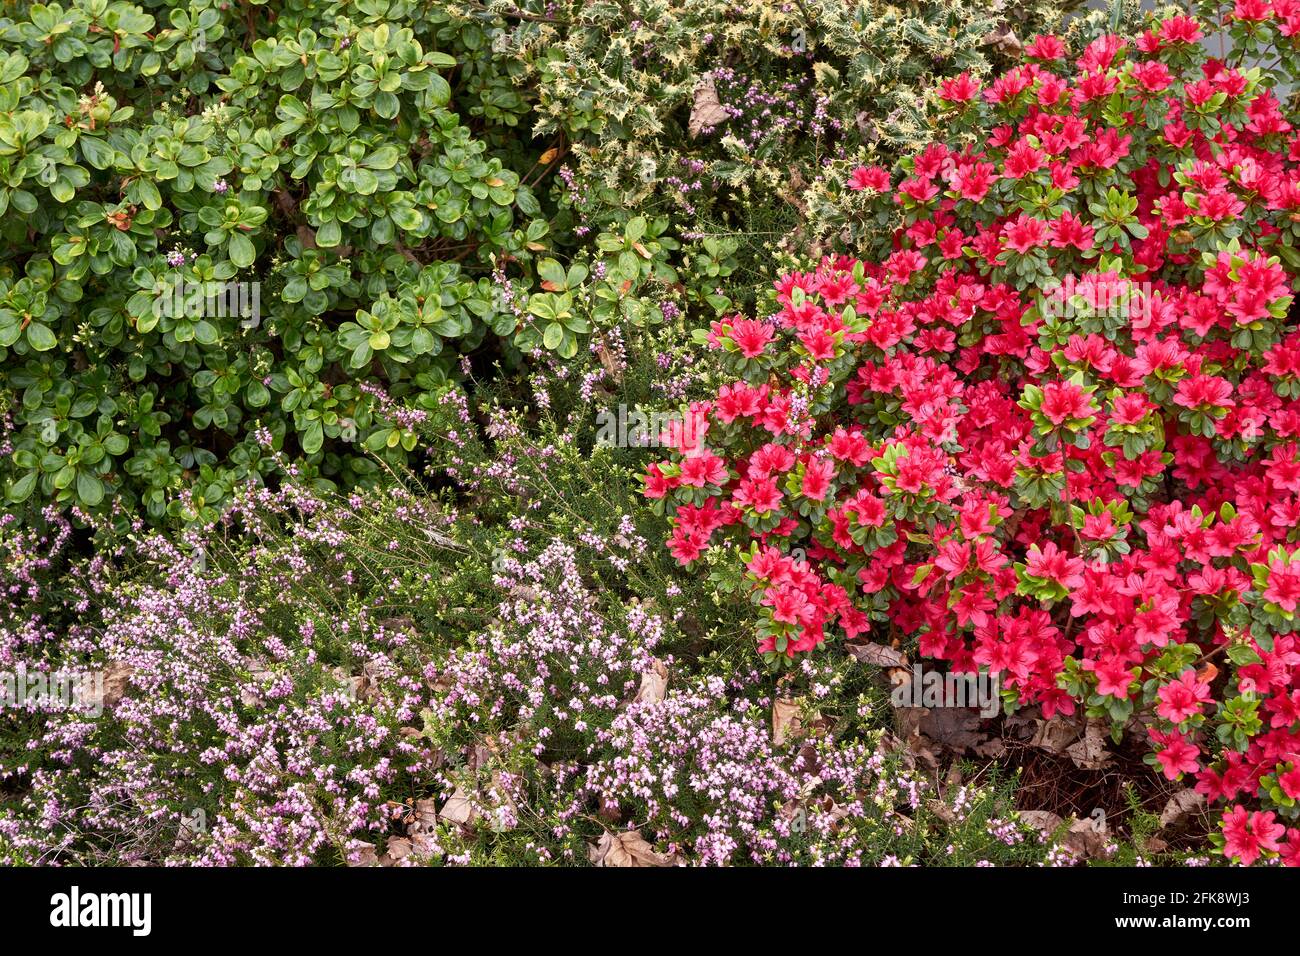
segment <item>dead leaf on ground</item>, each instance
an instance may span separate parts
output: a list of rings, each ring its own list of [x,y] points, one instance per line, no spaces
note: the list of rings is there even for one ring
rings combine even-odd
[[[1084,858],[1103,858],[1107,856],[1106,848],[1110,841],[1110,833],[1108,827],[1102,820],[1091,819],[1073,820],[1062,843]]]
[[[1163,853],[1169,849],[1168,843],[1158,836],[1153,835],[1145,838],[1142,844],[1143,851],[1148,853],[1155,854]]]
[[[437,822],[438,817],[435,800],[430,799],[422,799],[416,801],[408,822],[408,830],[432,830]]]
[[[642,703],[657,703],[665,699],[668,681],[668,672],[666,666],[657,659],[653,659],[649,670],[642,673],[636,700]]]
[[[951,824],[957,822],[957,815],[954,810],[950,807],[942,800],[932,798],[926,802],[926,806],[929,811],[941,821],[946,824]]]
[[[908,661],[906,655],[893,647],[873,642],[866,642],[845,645],[847,652],[856,660],[860,662],[883,668],[908,668]]]
[[[778,699],[773,702],[772,719],[773,743],[779,746],[789,739],[799,735],[802,728],[802,723],[800,715],[801,705],[797,700],[789,699]]]
[[[695,137],[705,130],[716,126],[729,118],[730,114],[720,103],[712,75],[705,75],[697,85],[694,92],[692,109],[688,124],[688,132],[691,137]]]
[[[1092,770],[1100,770],[1110,763],[1111,754],[1107,746],[1108,735],[1105,724],[1101,720],[1089,719],[1082,739],[1066,748],[1066,752],[1077,767]]]
[[[1080,737],[1082,729],[1078,723],[1068,718],[1058,715],[1046,720],[1040,718],[1036,720],[1036,730],[1029,746],[1059,754]]]
[[[1019,812],[1019,817],[1026,823],[1038,830],[1044,840],[1049,839],[1054,832],[1059,828],[1064,821],[1058,814],[1044,810],[1024,810]]]
[[[1023,45],[1012,29],[1009,24],[1003,23],[993,30],[990,34],[986,35],[983,42],[1010,56],[1019,55],[1023,49]]]
[[[975,749],[989,741],[988,735],[979,731],[981,720],[978,710],[972,708],[946,707],[927,708],[921,707],[900,707],[895,710],[904,736],[912,750],[919,754],[925,751],[924,739],[958,752]],[[924,740],[917,742],[918,736]]]
[[[1189,816],[1206,807],[1206,796],[1191,789],[1184,789],[1174,794],[1167,802],[1160,816],[1160,826],[1163,828],[1180,826]]]
[[[411,841],[403,837],[392,837],[388,839],[384,855],[378,859],[381,866],[393,866],[398,864],[404,859],[412,854],[414,849]]]
[[[481,815],[472,802],[469,795],[463,787],[458,787],[438,812],[438,819],[462,826],[467,826]]]
[[[859,112],[854,119],[857,127],[862,134],[864,140],[869,143],[878,141],[880,137],[877,128],[872,120],[869,112],[864,110]]]
[[[126,693],[129,684],[129,680],[135,671],[134,667],[124,662],[113,662],[108,664],[104,671],[103,682],[102,702],[104,706],[111,707],[117,704]]]
[[[352,867],[371,867],[380,865],[376,849],[373,845],[363,843],[349,848],[347,866]]]
[[[589,860],[596,867],[663,867],[680,865],[683,861],[678,855],[658,852],[643,838],[638,829],[614,834],[605,831],[596,845],[589,847]]]
[[[621,384],[623,376],[620,360],[603,340],[597,346],[597,356],[604,371],[611,378],[615,384]]]

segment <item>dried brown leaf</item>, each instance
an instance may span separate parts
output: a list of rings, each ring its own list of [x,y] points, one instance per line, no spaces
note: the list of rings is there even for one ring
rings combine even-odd
[[[864,642],[855,644],[845,644],[846,649],[853,658],[860,662],[883,668],[908,668],[908,661],[906,655],[893,647],[873,642]]]
[[[774,700],[772,714],[773,743],[779,746],[787,740],[800,735],[802,729],[801,708],[799,701],[786,698]]]
[[[1070,824],[1069,830],[1062,843],[1084,858],[1103,858],[1107,856],[1106,847],[1110,840],[1110,835],[1108,827],[1104,820],[1091,819],[1075,820]]]
[[[467,826],[481,815],[472,802],[469,795],[463,787],[458,787],[444,804],[438,815],[439,820],[463,826]]]
[[[129,685],[129,680],[135,671],[134,667],[123,662],[110,662],[105,669],[103,680],[103,691],[102,702],[105,707],[111,707],[116,705],[126,693]]]
[[[361,843],[352,845],[348,850],[348,867],[371,867],[380,865],[376,849],[372,844]]]
[[[1019,817],[1026,823],[1038,830],[1044,840],[1048,839],[1064,822],[1062,817],[1050,811],[1042,810],[1019,811]]]
[[[712,75],[706,75],[698,83],[694,92],[692,109],[688,123],[688,133],[693,138],[705,130],[716,126],[729,118],[729,113],[720,103]]]
[[[1030,746],[1054,753],[1061,753],[1068,746],[1079,738],[1083,728],[1076,722],[1068,718],[1058,715],[1048,720],[1037,718],[1035,734],[1030,741]]]
[[[662,701],[666,695],[668,680],[668,672],[666,666],[657,659],[651,661],[651,669],[642,673],[636,700],[643,703],[656,703]]]
[[[1104,768],[1111,761],[1111,754],[1107,746],[1108,736],[1105,723],[1095,719],[1089,719],[1082,739],[1066,748],[1066,752],[1076,766],[1084,769],[1097,770]]]
[[[663,867],[680,865],[683,861],[677,855],[658,852],[643,838],[638,829],[616,833],[605,832],[596,845],[589,847],[589,859],[596,867]]]
[[[1191,789],[1183,789],[1172,796],[1167,802],[1160,816],[1160,824],[1162,828],[1179,826],[1190,816],[1206,806],[1206,796]]]

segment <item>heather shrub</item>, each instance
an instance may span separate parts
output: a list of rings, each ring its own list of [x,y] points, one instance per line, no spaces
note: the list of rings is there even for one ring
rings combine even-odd
[[[758,318],[724,318],[698,336],[723,369],[718,386],[670,437],[674,455],[647,468],[644,491],[672,517],[671,551],[684,566],[730,564],[721,580],[755,605],[757,650],[775,666],[864,634],[1000,680],[1007,710],[1034,707],[1049,721],[1078,713],[1148,742],[1153,770],[1227,806],[1218,843],[1229,859],[1295,859],[1297,713],[1294,568],[1300,567],[1297,332],[1290,310],[1295,279],[1296,134],[1288,104],[1290,30],[1285,10],[1236,7],[1221,19],[1234,44],[1227,60],[1210,59],[1200,41],[1216,20],[1172,15],[1133,37],[1105,34],[1072,53],[1052,35],[1028,43],[1025,63],[984,82],[966,74],[941,83],[945,136],[896,166],[854,169],[846,183],[904,216],[882,258],[828,257],[782,277]],[[1264,37],[1284,53],[1278,74],[1236,66]]]
[[[47,594],[41,615],[0,617],[4,672],[72,672],[99,677],[77,700],[30,700],[4,712],[6,746],[0,758],[0,847],[11,862],[50,864],[304,865],[342,862],[354,838],[384,828],[392,812],[381,795],[409,793],[411,775],[426,772],[436,755],[410,726],[424,700],[415,622],[390,605],[393,581],[369,590],[358,585],[367,567],[336,547],[349,534],[357,554],[389,542],[372,542],[364,531],[379,509],[358,499],[329,503],[292,487],[276,495],[262,490],[232,506],[219,526],[178,545],[151,533],[75,566],[63,579],[61,600]],[[447,522],[434,503],[384,496],[390,530],[414,540],[426,581],[432,576],[431,553],[453,564],[439,529]],[[24,550],[49,554],[57,542]],[[131,567],[126,576],[113,572],[114,563]]]
[[[650,543],[630,468],[614,460],[635,451],[591,442],[592,424],[581,395],[592,386],[557,369],[533,383],[557,408],[530,421],[519,411],[448,388],[432,413],[381,403],[392,427],[441,438],[453,495],[384,491],[325,495],[291,481],[283,490],[243,489],[221,519],[172,541],[140,526],[87,562],[66,553],[73,522],[50,508],[51,535],[15,531],[4,550],[6,606],[0,620],[2,667],[104,674],[98,713],[39,703],[0,713],[0,856],[12,863],[367,864],[595,862],[610,866],[629,852],[659,863],[1010,863],[1064,859],[1014,814],[1008,784],[936,785],[884,730],[890,712],[870,674],[858,666],[804,667],[776,696],[737,634],[744,611]]]

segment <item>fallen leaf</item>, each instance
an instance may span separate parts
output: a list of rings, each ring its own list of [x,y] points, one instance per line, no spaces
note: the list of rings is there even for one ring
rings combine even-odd
[[[1082,728],[1074,721],[1058,715],[1048,720],[1037,718],[1035,735],[1030,741],[1030,746],[1054,753],[1060,753],[1080,736]]]
[[[971,708],[947,707],[926,708],[922,707],[900,707],[895,710],[909,748],[918,755],[924,755],[928,749],[925,743],[933,742],[958,752],[975,749],[989,741],[988,735],[979,731],[981,720],[978,710]]]
[[[637,695],[637,701],[643,703],[656,703],[661,701],[665,698],[668,681],[668,672],[666,667],[661,661],[654,659],[651,664],[651,669],[642,673],[640,684]]]
[[[845,644],[846,650],[857,661],[884,668],[908,668],[908,661],[906,655],[894,648],[882,644],[871,642],[865,642],[856,644]]]
[[[1010,26],[1004,23],[995,29],[985,37],[983,42],[994,47],[1000,51],[1011,56],[1019,55],[1023,49],[1023,45]]]
[[[376,849],[372,844],[359,843],[350,846],[347,855],[347,866],[352,867],[371,867],[380,865]]]
[[[595,846],[589,847],[589,859],[596,867],[662,867],[679,865],[683,862],[678,855],[656,852],[652,845],[645,841],[638,829],[614,834],[605,832]]]
[[[1089,719],[1082,739],[1066,748],[1066,753],[1077,766],[1084,769],[1097,770],[1104,768],[1110,761],[1111,755],[1105,744],[1108,738],[1105,725],[1101,720]]]
[[[438,812],[438,819],[462,826],[468,826],[471,822],[479,817],[480,813],[471,801],[469,795],[462,787],[458,787]]]
[[[1040,810],[1018,811],[1021,820],[1038,830],[1045,841],[1064,823],[1062,817],[1050,811]]]
[[[1108,854],[1106,847],[1110,841],[1109,829],[1103,821],[1091,819],[1075,820],[1070,824],[1069,830],[1062,843],[1084,858],[1105,858]]]
[[[691,137],[695,137],[705,130],[714,127],[728,119],[730,115],[720,103],[712,75],[705,75],[697,85],[694,92],[692,109],[688,123],[688,132]]]
[[[437,822],[438,816],[435,802],[431,799],[416,800],[408,825],[408,832],[412,830],[432,830]]]
[[[871,114],[867,111],[860,111],[855,118],[856,125],[866,142],[875,142],[879,140],[879,133],[874,123],[871,119]]]
[[[117,704],[126,693],[129,683],[129,679],[135,671],[134,667],[123,662],[112,662],[107,665],[104,672],[102,702],[104,706],[111,707]]]
[[[397,864],[406,857],[411,855],[414,849],[411,841],[403,837],[392,837],[388,839],[384,855],[378,859],[381,866],[392,866]]]
[[[946,824],[951,824],[957,822],[957,816],[953,809],[948,806],[944,801],[932,798],[926,802],[926,806],[929,811],[941,821]]]
[[[1160,824],[1162,828],[1178,826],[1185,821],[1188,817],[1206,806],[1206,796],[1191,789],[1183,789],[1172,796],[1167,802],[1160,816]]]
[[[800,703],[796,700],[786,698],[774,700],[772,714],[773,742],[779,746],[791,737],[798,736],[802,728],[802,722],[800,716]]]
[[[622,370],[618,356],[609,348],[603,339],[597,346],[597,356],[606,374],[617,384],[622,382]]]
[[[1142,849],[1147,853],[1156,854],[1164,852],[1169,848],[1168,842],[1157,836],[1150,836],[1144,840]]]

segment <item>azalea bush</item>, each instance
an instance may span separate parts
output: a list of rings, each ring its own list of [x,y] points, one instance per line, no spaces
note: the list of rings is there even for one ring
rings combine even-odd
[[[647,468],[644,492],[672,517],[671,553],[685,566],[708,563],[717,579],[755,604],[757,651],[776,666],[851,640],[906,644],[960,672],[998,677],[1007,710],[1036,706],[1046,719],[1080,713],[1148,741],[1152,769],[1172,781],[1190,776],[1199,792],[1226,807],[1218,842],[1227,857],[1246,863],[1300,851],[1300,649],[1296,637],[1300,579],[1300,339],[1292,311],[1300,201],[1300,141],[1288,103],[1293,26],[1281,7],[1239,5],[1222,16],[1235,53],[1212,60],[1201,42],[1217,21],[1176,14],[1133,37],[1105,34],[1073,53],[1054,35],[1027,44],[1024,63],[985,82],[965,74],[940,84],[947,135],[896,166],[854,169],[846,184],[904,217],[881,258],[829,257],[781,278],[759,318],[727,317],[699,335],[726,372],[711,398],[693,403],[667,438],[675,453]],[[1278,75],[1239,65],[1262,42],[1282,52]]]

